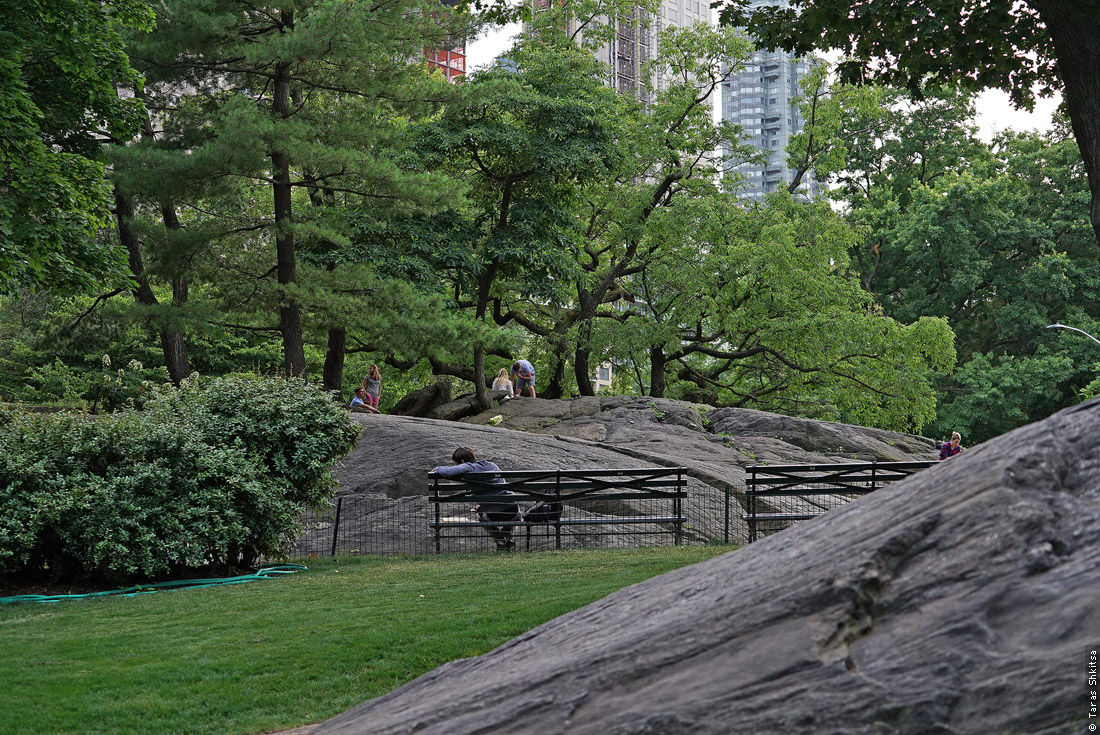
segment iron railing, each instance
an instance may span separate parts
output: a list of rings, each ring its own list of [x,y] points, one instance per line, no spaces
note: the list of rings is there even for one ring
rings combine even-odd
[[[756,541],[760,535],[773,533],[799,521],[808,520],[890,483],[897,481],[936,463],[932,461],[845,463],[767,466],[759,465],[749,467],[745,490],[746,510],[743,517],[747,525],[749,542]]]
[[[598,512],[604,523],[534,524],[517,528],[516,537],[521,549],[537,550],[559,548],[668,545],[675,542],[676,534],[669,531],[678,527],[681,544],[723,543],[740,545],[817,515],[929,466],[934,462],[814,464],[748,467],[747,484],[717,487],[698,481],[687,482],[680,500],[679,515],[667,505],[646,507],[647,500],[633,500],[633,518],[683,518],[679,523],[615,524],[606,507]],[[438,552],[468,553],[494,550],[494,544],[470,510],[474,497],[456,498],[454,503],[432,503],[430,485],[427,494],[393,498],[380,494],[347,494],[336,499],[330,506],[302,514],[302,532],[288,558],[345,554],[415,555],[437,553],[435,523],[448,532],[440,535]],[[563,520],[576,511],[577,521],[597,517],[596,512],[579,510],[563,513]],[[451,519],[456,525],[445,526],[444,519]],[[532,533],[528,546],[526,533]]]

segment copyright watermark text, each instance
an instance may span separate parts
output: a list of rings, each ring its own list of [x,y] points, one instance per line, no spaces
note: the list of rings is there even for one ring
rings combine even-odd
[[[1098,678],[1098,651],[1092,650],[1089,654],[1087,669],[1088,699],[1088,717],[1090,721],[1088,727],[1089,732],[1097,732],[1097,720],[1100,715],[1098,711]]]

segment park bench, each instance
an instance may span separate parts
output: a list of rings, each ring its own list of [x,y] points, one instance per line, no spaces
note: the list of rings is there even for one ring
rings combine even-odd
[[[440,552],[446,538],[468,538],[475,530],[502,527],[526,530],[526,549],[530,549],[533,528],[542,527],[548,535],[553,530],[555,548],[562,548],[562,530],[580,527],[630,526],[632,534],[670,534],[677,546],[681,541],[684,521],[683,500],[686,496],[685,467],[590,470],[532,470],[471,473],[450,477],[429,473],[430,483],[429,501],[435,507],[430,525],[434,534],[436,553]],[[481,521],[469,510],[473,505],[509,503],[519,503],[521,515],[516,521]],[[523,519],[524,505],[540,503],[559,504],[563,511],[558,516],[535,521]],[[631,509],[634,513],[625,515],[606,512],[610,506]],[[622,530],[607,533],[621,536]],[[509,495],[499,494],[503,487]]]

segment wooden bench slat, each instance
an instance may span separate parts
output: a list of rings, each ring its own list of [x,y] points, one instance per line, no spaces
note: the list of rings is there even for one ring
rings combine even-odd
[[[678,487],[686,486],[688,482],[673,479],[642,479],[625,482],[607,482],[603,481],[591,482],[571,480],[559,483],[552,481],[512,482],[496,483],[474,479],[469,481],[445,480],[441,479],[429,487],[438,487],[441,491],[449,488],[474,486],[479,487],[494,487],[499,486],[523,490],[531,490],[543,492],[558,489],[566,490],[589,489],[623,488],[627,487],[640,489]]]
[[[747,471],[762,474],[770,474],[782,472],[834,472],[844,468],[869,470],[873,468],[879,471],[888,470],[911,469],[920,470],[936,464],[936,460],[910,460],[909,461],[834,463],[782,465],[752,465],[745,467]]]
[[[498,476],[507,477],[533,477],[554,476],[580,478],[591,477],[651,476],[671,475],[686,473],[687,467],[674,467],[670,468],[641,468],[625,469],[621,468],[589,470],[503,470],[487,472],[469,472],[462,475],[468,477]],[[437,476],[434,472],[428,472],[429,476]]]

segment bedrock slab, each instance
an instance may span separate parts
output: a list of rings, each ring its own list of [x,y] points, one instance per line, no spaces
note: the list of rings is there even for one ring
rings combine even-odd
[[[321,725],[313,735],[508,733],[512,735],[744,735],[929,733],[1066,735],[1089,732],[1089,678],[1100,642],[1100,403],[1094,400],[998,438],[821,517],[729,554],[643,582],[547,623],[482,656],[449,663],[384,696],[356,707]]]

